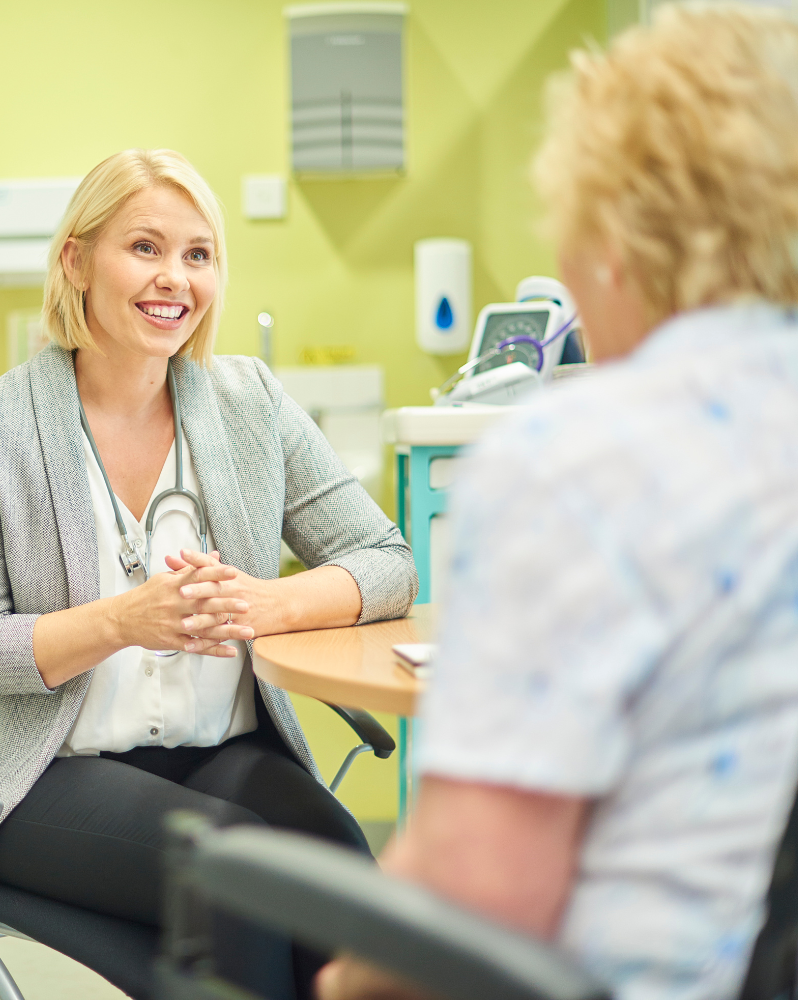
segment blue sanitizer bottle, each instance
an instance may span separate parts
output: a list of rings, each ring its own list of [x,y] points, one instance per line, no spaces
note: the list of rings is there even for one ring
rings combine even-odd
[[[443,331],[447,331],[452,328],[454,321],[453,312],[447,296],[442,296],[436,312],[435,323],[439,330]]]

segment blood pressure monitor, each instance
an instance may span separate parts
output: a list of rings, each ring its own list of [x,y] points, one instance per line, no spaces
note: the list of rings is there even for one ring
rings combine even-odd
[[[510,338],[525,336],[543,344],[555,331],[563,309],[555,302],[538,300],[524,303],[496,303],[485,306],[479,314],[469,354],[469,362],[487,353]],[[506,352],[485,360],[475,367],[468,378],[507,364],[521,362],[536,371],[539,367],[539,350],[530,343],[518,342],[513,352]],[[544,353],[543,365],[539,368],[543,379],[556,364],[562,352],[563,340],[554,342]]]
[[[567,334],[578,321],[570,293],[561,283],[549,277],[533,276],[522,280],[516,292],[519,301],[511,303],[495,303],[485,306],[480,312],[471,344],[468,361],[437,390],[432,393],[436,405],[460,405],[470,402],[497,404],[513,403],[550,377],[555,366],[560,362]]]

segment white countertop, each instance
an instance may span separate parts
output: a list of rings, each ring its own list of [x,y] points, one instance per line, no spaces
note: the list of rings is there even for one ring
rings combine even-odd
[[[382,432],[385,443],[403,445],[462,445],[471,443],[496,422],[524,409],[524,407],[480,404],[468,404],[463,406],[404,407],[385,411],[382,417]]]

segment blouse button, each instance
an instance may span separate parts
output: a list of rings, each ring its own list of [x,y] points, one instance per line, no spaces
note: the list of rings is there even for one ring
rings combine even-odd
[[[150,734],[153,736],[157,736],[160,730],[156,727],[152,727],[150,730]]]
[[[149,666],[145,668],[145,675],[149,677],[153,675],[153,667]]]

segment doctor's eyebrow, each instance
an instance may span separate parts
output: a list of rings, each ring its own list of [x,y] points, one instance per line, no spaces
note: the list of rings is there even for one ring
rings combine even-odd
[[[128,231],[127,236],[131,236],[137,234],[146,234],[154,237],[157,239],[165,239],[164,235],[161,231],[151,227],[145,226],[135,226]],[[187,241],[189,243],[194,244],[198,243],[202,244],[213,245],[213,238],[205,235],[198,235]]]

